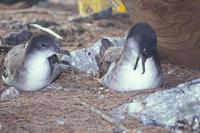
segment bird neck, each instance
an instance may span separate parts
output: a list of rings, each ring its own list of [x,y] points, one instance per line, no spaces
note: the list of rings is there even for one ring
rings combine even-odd
[[[38,63],[46,63],[47,62],[47,58],[45,54],[43,52],[31,51],[28,53],[29,52],[25,53],[25,61],[27,65],[35,64],[36,65]]]
[[[141,58],[137,51],[136,51],[133,49],[128,47],[124,47],[123,51],[121,55],[121,60],[125,62],[127,62],[134,63],[137,59],[138,57]]]

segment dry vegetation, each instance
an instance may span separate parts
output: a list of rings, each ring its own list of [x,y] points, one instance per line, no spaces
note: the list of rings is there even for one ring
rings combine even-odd
[[[101,90],[100,87],[101,87],[95,79],[83,72],[79,72],[74,70],[66,70],[59,78],[56,82],[63,86],[63,89],[59,90],[30,92],[20,92],[19,98],[8,101],[0,101],[0,132],[5,133],[33,133],[37,132],[58,133],[74,133],[72,132],[81,133],[111,133],[116,126],[101,118],[101,116],[96,114],[86,107],[81,104],[83,101],[107,114],[111,114],[111,109],[125,102],[130,101],[137,96],[145,95],[174,86],[180,83],[194,79],[200,76],[200,71],[197,69],[190,69],[183,66],[177,66],[161,60],[164,76],[164,80],[163,87],[153,90],[132,92],[130,93],[120,93],[105,89]],[[124,36],[132,23],[128,18],[118,19],[120,18],[115,18],[107,20],[91,21],[86,23],[82,23],[74,25],[67,22],[67,17],[77,15],[76,5],[68,5],[65,7],[51,4],[49,9],[35,7],[30,9],[20,9],[22,5],[18,4],[11,7],[7,6],[7,7],[0,5],[0,35],[2,36],[12,31],[9,27],[10,24],[15,21],[19,21],[26,22],[36,20],[43,20],[56,23],[60,29],[58,32],[64,37],[64,41],[62,41],[61,46],[70,50],[72,50],[90,46],[101,37],[108,36]],[[140,131],[144,133],[154,132],[153,133],[169,132],[169,130],[154,126],[145,126],[136,120],[134,119],[129,119],[122,123],[127,128],[133,132]],[[8,88],[1,80],[0,82],[0,92]]]

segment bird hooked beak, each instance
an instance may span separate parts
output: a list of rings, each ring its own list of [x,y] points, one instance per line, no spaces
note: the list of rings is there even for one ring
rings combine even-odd
[[[142,73],[140,74],[144,74],[145,72],[145,64],[147,57],[144,55],[139,55],[136,60],[134,67],[134,70],[136,70],[136,68],[137,68],[140,57],[141,57],[142,61]]]
[[[146,50],[150,50],[146,48],[145,49],[143,45],[140,45],[139,50],[140,48],[139,52],[140,51],[138,54],[138,58],[137,56],[136,61],[134,66],[134,70],[136,70],[136,68],[137,68],[140,57],[141,57],[142,63],[141,61],[142,65],[142,73],[140,74],[144,74],[145,72],[145,63],[148,57],[151,57],[150,54],[147,53],[150,52]]]
[[[56,47],[55,52],[57,53],[64,54],[70,56],[70,52],[67,50],[60,49],[59,47]]]

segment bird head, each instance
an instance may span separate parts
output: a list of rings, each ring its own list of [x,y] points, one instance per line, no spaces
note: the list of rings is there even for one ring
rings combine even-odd
[[[152,28],[149,24],[145,23],[139,23],[135,25],[134,25],[130,30],[127,37],[126,42],[126,47],[134,51],[137,55],[136,54],[137,58],[134,67],[134,71],[137,68],[138,62],[140,58],[142,59],[142,63],[143,73],[145,72],[145,65],[146,59],[151,57],[155,54],[157,45],[157,39],[155,31]]]
[[[51,56],[57,53],[68,54],[69,56],[69,52],[66,50],[61,50],[58,45],[57,41],[52,37],[47,35],[39,34],[41,35],[37,35],[31,38],[29,42],[27,43],[26,48],[26,52],[27,54],[35,52],[40,53],[46,56],[47,57]]]

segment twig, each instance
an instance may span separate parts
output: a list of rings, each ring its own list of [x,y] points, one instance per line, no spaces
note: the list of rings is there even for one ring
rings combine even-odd
[[[87,108],[91,111],[95,113],[100,116],[100,117],[113,125],[117,126],[122,129],[127,133],[131,131],[123,125],[116,122],[116,120],[110,116],[102,112],[96,108],[83,101],[80,102],[81,105],[86,107]]]
[[[54,36],[58,39],[63,40],[63,37],[62,37],[50,29],[43,27],[37,24],[30,24],[30,26],[37,28],[50,34]]]
[[[100,84],[101,83],[99,78],[95,76],[91,75],[88,76],[95,80]]]
[[[174,68],[163,75],[165,77],[167,77],[172,74],[176,71],[176,67]]]

